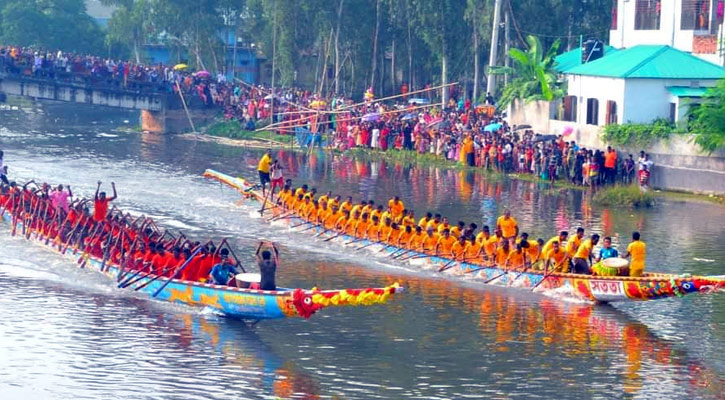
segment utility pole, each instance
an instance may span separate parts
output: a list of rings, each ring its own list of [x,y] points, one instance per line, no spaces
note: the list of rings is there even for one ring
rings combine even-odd
[[[505,25],[504,30],[504,44],[505,48],[504,55],[504,64],[507,69],[510,65],[510,57],[508,56],[510,47],[510,11],[508,6],[504,15]],[[508,85],[509,79],[509,75],[507,72],[504,76],[504,85]]]
[[[500,19],[501,0],[495,0],[494,9],[493,25],[492,29],[491,46],[489,62],[489,69],[495,66],[497,62],[498,42]],[[493,94],[496,88],[495,77],[489,73],[487,75],[487,92]]]
[[[276,23],[277,17],[276,1],[273,5],[273,10],[274,14],[273,21],[273,33],[272,66],[271,89],[270,112],[270,124],[274,124],[274,112],[275,90],[275,69],[276,47],[276,39],[277,27]],[[271,145],[273,132],[274,131],[270,130],[270,136],[269,140]]]

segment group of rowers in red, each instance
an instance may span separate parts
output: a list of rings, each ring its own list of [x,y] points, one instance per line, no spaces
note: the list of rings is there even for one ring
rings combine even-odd
[[[16,233],[18,222],[22,225],[23,234],[29,239],[34,235],[38,239],[43,238],[64,253],[68,248],[103,260],[103,266],[109,263],[121,266],[121,271],[151,274],[185,280],[234,285],[235,266],[241,267],[238,260],[228,258],[231,249],[225,239],[217,247],[210,241],[205,244],[190,241],[181,233],[175,236],[167,230],[163,231],[157,227],[153,220],[142,216],[135,218],[118,210],[115,206],[109,212],[109,203],[117,198],[116,185],[112,182],[113,196],[108,198],[105,192],[100,192],[101,182],[99,181],[93,201],[93,214],[88,208],[89,199],[72,199],[70,188],[60,185],[53,189],[47,184],[37,185],[33,180],[20,187],[14,182],[0,185],[0,205],[3,214],[7,211],[12,217],[12,235]]]

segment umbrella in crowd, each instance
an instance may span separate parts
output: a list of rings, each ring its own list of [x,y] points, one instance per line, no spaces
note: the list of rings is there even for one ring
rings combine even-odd
[[[315,109],[322,108],[327,104],[325,101],[319,100],[314,100],[316,101],[312,101],[309,105],[309,107]]]
[[[551,141],[552,141],[557,139],[557,135],[549,134],[548,135],[536,134],[535,138],[533,140],[534,143],[538,142]]]
[[[181,63],[174,66],[173,69],[178,71],[187,69],[188,67],[188,65],[183,63]]]
[[[366,114],[360,119],[364,122],[374,122],[379,120],[380,118],[380,114],[376,113],[369,113],[367,114]]]
[[[409,114],[406,114],[400,119],[404,121],[410,120],[417,119],[417,115],[416,114],[408,113]]]
[[[531,129],[532,127],[531,125],[525,124],[521,124],[523,125],[518,125],[514,131],[516,131],[526,129]]]
[[[500,123],[493,123],[488,125],[487,125],[484,127],[484,131],[488,132],[492,132],[500,130],[502,126]]]
[[[211,75],[208,71],[204,70],[202,70],[197,72],[196,71],[196,76],[202,78],[207,78],[211,76]]]
[[[412,98],[408,100],[409,105],[410,104],[418,104],[422,105],[429,104],[430,102],[430,100],[426,98]]]
[[[570,135],[573,133],[574,129],[572,126],[567,126],[563,129],[562,133],[563,134],[561,135],[565,137]]]

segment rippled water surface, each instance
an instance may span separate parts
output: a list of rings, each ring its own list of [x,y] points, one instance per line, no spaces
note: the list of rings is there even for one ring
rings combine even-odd
[[[326,309],[308,321],[296,319],[264,322],[253,328],[202,309],[165,304],[117,289],[113,283],[18,237],[11,237],[6,223],[0,230],[0,399],[316,398],[607,398],[722,398],[725,387],[725,295],[719,294],[613,306],[576,304],[518,289],[484,288],[457,278],[441,278],[429,272],[311,240],[278,227],[269,227],[254,217],[254,204],[239,203],[237,193],[200,177],[205,167],[253,177],[259,151],[194,141],[185,138],[116,131],[135,115],[99,110],[47,106],[24,111],[0,111],[0,144],[13,177],[71,184],[76,194],[92,195],[96,180],[115,181],[119,190],[118,207],[154,217],[162,225],[202,238],[232,237],[243,261],[252,263],[251,247],[261,238],[276,240],[282,247],[282,261],[277,280],[286,286],[351,287],[383,286],[399,280],[409,290],[383,307]],[[554,190],[528,182],[487,178],[469,173],[358,160],[321,153],[308,156],[290,151],[277,151],[291,178],[339,193],[385,201],[396,193],[420,215],[428,210],[443,212],[452,219],[490,224],[507,205],[531,236],[549,238],[556,230],[580,226],[610,235],[623,248],[631,231],[640,229],[649,246],[648,268],[677,273],[724,274],[725,208],[707,203],[665,201],[646,211],[592,206],[587,194]]]

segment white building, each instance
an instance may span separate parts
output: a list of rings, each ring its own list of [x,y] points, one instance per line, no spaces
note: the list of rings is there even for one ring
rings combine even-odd
[[[580,126],[602,126],[615,123],[620,124],[631,122],[648,123],[655,119],[662,118],[675,122],[680,121],[686,114],[689,106],[705,93],[708,87],[714,86],[718,79],[725,77],[725,69],[688,53],[663,45],[637,45],[630,48],[616,51],[594,61],[567,69],[564,73],[567,83],[567,96],[562,103],[563,112],[558,119],[575,123]]]
[[[617,48],[628,48],[638,45],[668,45],[679,50],[691,53],[706,60],[724,66],[723,33],[723,0],[615,0],[612,12],[612,22],[609,40],[610,45]]]

